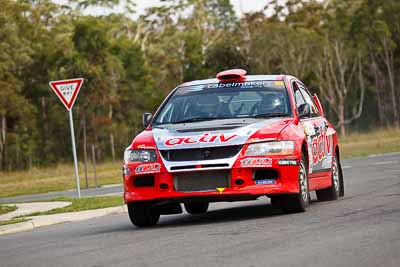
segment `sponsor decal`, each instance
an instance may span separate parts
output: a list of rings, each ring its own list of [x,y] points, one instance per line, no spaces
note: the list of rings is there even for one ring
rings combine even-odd
[[[185,145],[195,144],[202,143],[213,143],[218,142],[223,143],[227,143],[231,141],[237,137],[237,135],[236,135],[214,134],[214,135],[206,133],[204,134],[199,136],[179,137],[174,137],[166,140],[165,143],[166,146]]]
[[[240,163],[242,167],[272,167],[272,159],[270,158],[248,158],[240,160]]]
[[[280,159],[278,162],[279,165],[282,166],[296,166],[298,165],[298,161],[295,159]]]
[[[304,124],[303,122],[304,131],[307,136],[312,136],[316,134],[315,131],[314,126],[313,124],[309,122],[305,122]]]
[[[312,152],[313,160],[314,164],[316,164],[322,160],[327,156],[330,156],[332,151],[331,150],[331,138],[326,134],[326,130],[323,126],[320,129],[320,134],[312,138]]]
[[[258,185],[265,185],[274,184],[277,182],[273,179],[265,179],[261,180],[255,180],[255,183]]]
[[[150,164],[144,164],[140,165],[135,168],[135,173],[138,174],[142,174],[155,173],[160,172],[161,166],[161,164],[159,163],[154,163]]]
[[[137,146],[137,149],[155,149],[155,147],[154,146],[150,146],[141,144]]]
[[[284,85],[283,81],[248,81],[246,82],[237,82],[219,83],[215,83],[206,85],[205,89],[226,88],[244,88],[248,89],[255,88],[261,88],[268,87],[274,89],[280,89],[284,87]]]

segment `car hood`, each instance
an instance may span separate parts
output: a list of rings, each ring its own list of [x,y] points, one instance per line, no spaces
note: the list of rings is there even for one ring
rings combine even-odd
[[[247,118],[245,119],[235,119],[219,120],[191,123],[172,125],[173,124],[153,127],[152,131],[157,148],[161,150],[177,149],[196,148],[235,145],[242,145],[248,142],[257,142],[265,140],[272,140],[277,138],[280,133],[292,120],[287,118],[255,119]]]

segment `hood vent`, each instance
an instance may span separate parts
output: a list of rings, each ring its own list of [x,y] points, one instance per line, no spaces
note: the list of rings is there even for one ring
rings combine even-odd
[[[237,125],[236,123],[235,125],[225,126],[212,127],[196,128],[190,128],[178,129],[175,131],[181,133],[194,132],[206,132],[211,131],[226,130],[230,130],[238,128],[243,126],[243,124]]]

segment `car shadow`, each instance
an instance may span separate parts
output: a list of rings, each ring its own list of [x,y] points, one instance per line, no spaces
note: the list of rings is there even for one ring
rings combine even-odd
[[[276,208],[269,204],[258,204],[256,205],[246,205],[238,207],[227,208],[223,208],[215,210],[210,211],[206,213],[197,215],[193,215],[185,213],[177,216],[167,216],[161,217],[160,222],[155,226],[156,228],[171,227],[193,226],[194,225],[211,224],[224,223],[234,221],[240,221],[271,217],[276,216],[282,215],[283,213],[281,210]]]
[[[189,227],[197,225],[203,225],[225,223],[237,221],[253,220],[263,218],[270,218],[278,216],[287,216],[280,208],[277,208],[268,203],[262,203],[256,204],[252,204],[244,204],[240,206],[219,208],[214,210],[209,211],[206,213],[197,215],[193,215],[183,212],[185,213],[174,215],[162,215],[158,224],[154,226],[140,228],[132,225],[129,220],[127,213],[126,216],[126,223],[115,225],[111,224],[101,230],[99,230],[92,234],[97,234],[114,232],[118,233],[136,231],[154,231],[164,229],[180,227]],[[314,205],[317,201],[312,199],[310,204]]]

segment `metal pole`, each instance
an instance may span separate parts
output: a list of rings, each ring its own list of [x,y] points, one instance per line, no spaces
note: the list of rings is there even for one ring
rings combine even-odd
[[[78,170],[78,166],[76,150],[75,139],[73,122],[72,109],[73,108],[69,109],[69,117],[71,133],[72,146],[74,162],[75,174],[76,180],[77,194],[78,198],[81,198],[80,185],[80,180]]]

